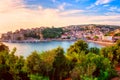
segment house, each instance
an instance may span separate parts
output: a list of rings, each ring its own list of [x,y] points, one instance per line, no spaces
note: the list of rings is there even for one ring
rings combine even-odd
[[[63,39],[67,39],[68,37],[68,35],[64,34],[60,37]]]
[[[112,42],[113,40],[113,36],[102,36],[102,41],[107,41]]]

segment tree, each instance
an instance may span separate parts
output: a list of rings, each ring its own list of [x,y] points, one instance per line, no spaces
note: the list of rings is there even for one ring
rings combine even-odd
[[[69,55],[75,53],[79,54],[79,52],[80,54],[83,50],[86,54],[88,50],[88,45],[85,41],[81,40],[76,41],[73,45],[71,45],[69,49],[68,47],[67,54]]]
[[[85,79],[89,80],[92,79],[92,80],[96,79],[100,80],[103,79],[101,80],[106,80],[113,75],[111,74],[113,70],[110,63],[111,63],[109,60],[109,59],[102,57],[102,56],[91,53],[86,54],[88,55],[84,55],[84,59],[83,57],[82,59],[83,56],[77,57],[79,60],[83,60],[81,61],[77,61],[76,65],[75,66],[71,72],[71,76],[73,80],[87,80]]]
[[[120,47],[120,40],[118,40],[117,39],[116,46]]]
[[[29,74],[30,80],[49,80],[49,78],[47,77],[42,76],[38,74],[31,74],[30,76]]]
[[[10,69],[9,65],[6,64],[6,62],[8,55],[9,55],[7,51],[0,51],[0,80],[9,80],[7,79],[12,80],[13,80],[13,76],[12,75],[9,71]],[[6,78],[6,76],[7,76],[7,77]]]
[[[105,57],[109,59],[112,63],[114,66],[118,64],[119,62],[120,64],[120,41],[118,40],[115,45],[103,48],[101,50],[100,54]]]
[[[66,67],[66,60],[64,54],[63,48],[58,47],[55,51],[56,53],[55,59],[53,63],[54,79],[57,80],[63,80],[64,74],[65,69],[62,67]]]
[[[27,38],[32,37],[33,38],[40,39],[40,36],[38,35],[40,32],[38,32],[38,34],[36,32],[32,30],[29,32],[24,34],[25,37]]]
[[[8,80],[9,77],[9,80],[65,80],[66,78],[70,78],[73,80],[110,80],[110,78],[114,76],[116,72],[115,73],[114,65],[120,63],[120,39],[115,45],[111,46],[102,48],[99,53],[99,49],[94,47],[89,49],[87,43],[81,40],[79,40],[76,42],[67,50],[67,54],[65,54],[63,48],[59,47],[55,49],[43,52],[40,53],[35,51],[33,52],[25,59],[21,56],[17,56],[15,55],[16,49],[15,47],[12,52],[9,52],[9,48],[2,44],[2,47],[0,51],[0,80]]]
[[[50,38],[60,38],[62,33],[63,33],[63,32],[62,28],[47,28],[42,31],[43,36],[45,39]]]
[[[24,61],[23,57],[21,57],[15,56],[16,48],[13,49],[12,52],[9,52],[8,46],[7,48],[5,45],[2,45],[2,47],[0,53],[0,80],[4,79],[2,80],[9,80],[7,79],[12,80],[17,80],[22,79],[22,75],[21,77],[20,75],[22,71],[22,67],[24,66]],[[28,80],[27,78],[26,80]]]
[[[8,46],[7,46],[0,42],[0,52],[3,51],[9,51],[9,50]]]
[[[113,35],[115,36],[120,36],[120,33],[116,33],[116,34]]]
[[[94,36],[94,40],[98,40],[100,38],[98,36]]]
[[[44,68],[42,74],[44,74],[45,77],[45,75],[49,76],[50,80],[63,80],[63,78],[65,78],[69,73],[69,68],[70,70],[69,65],[66,61],[67,61],[67,60],[64,54],[63,48],[59,47],[55,49],[49,51],[43,52],[44,53],[40,55],[40,57],[42,60],[43,63],[44,61]]]
[[[89,49],[89,52],[93,53],[98,54],[100,53],[100,49],[96,47],[93,47]]]
[[[34,52],[29,56],[27,57],[26,61],[25,65],[26,64],[27,69],[28,73],[33,74],[40,73],[41,71],[41,66],[42,68],[41,62],[42,64],[40,57],[36,51]]]

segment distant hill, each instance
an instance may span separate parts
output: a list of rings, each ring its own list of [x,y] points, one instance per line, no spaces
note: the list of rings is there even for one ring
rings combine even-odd
[[[103,28],[107,28],[111,31],[118,29],[120,29],[120,26],[116,25],[107,25],[95,24],[85,24],[83,25],[72,25],[66,26],[70,28],[70,27],[73,28],[78,28],[76,27],[83,28],[87,28],[94,27]]]
[[[118,25],[108,25],[96,24],[86,24],[82,25],[70,25],[66,27],[79,27],[90,26],[94,26],[102,28],[102,27],[111,28],[120,28],[120,26]]]

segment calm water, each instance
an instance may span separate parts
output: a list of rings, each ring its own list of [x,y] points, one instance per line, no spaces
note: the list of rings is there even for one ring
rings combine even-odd
[[[9,48],[11,51],[15,46],[17,48],[16,55],[19,55],[17,56],[21,55],[25,57],[26,57],[32,53],[30,52],[36,51],[34,50],[39,51],[44,51],[53,49],[59,46],[63,47],[65,52],[67,49],[68,48],[70,48],[68,47],[74,43],[74,41],[48,41],[50,42],[46,42],[34,43],[3,43],[5,44],[10,47]],[[89,47],[97,47],[99,48],[104,47],[100,45],[95,43],[88,43]]]

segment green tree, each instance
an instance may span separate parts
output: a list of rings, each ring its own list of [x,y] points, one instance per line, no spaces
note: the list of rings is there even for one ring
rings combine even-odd
[[[43,52],[39,52],[41,53],[35,51],[33,52],[25,59],[21,56],[15,56],[16,48],[13,49],[10,53],[8,47],[1,43],[0,48],[1,46],[0,53],[0,80],[65,80],[66,78],[70,78],[73,80],[110,80],[110,78],[114,76],[116,73],[114,69],[114,66],[119,63],[120,63],[120,40],[118,40],[116,44],[112,46],[102,48],[99,52],[99,49],[94,47],[89,49],[87,43],[81,40],[79,40],[76,42],[68,49],[66,55],[64,52],[63,48],[59,47],[55,49]]]
[[[93,47],[89,49],[89,52],[93,53],[98,54],[100,53],[100,49],[96,47]]]
[[[120,41],[118,40],[116,44],[112,46],[106,47],[101,49],[101,55],[109,59],[109,61],[110,59],[113,65],[114,63],[114,66],[118,64],[119,62],[120,64]]]
[[[29,74],[30,80],[49,80],[49,78],[48,77],[44,77],[38,74],[31,74],[30,76]]]
[[[62,79],[69,75],[69,71],[70,67],[69,69],[69,63],[66,62],[67,60],[64,54],[64,52],[62,48],[60,47],[57,48],[49,51],[43,52],[44,53],[40,55],[40,57],[42,60],[43,63],[44,61],[44,68],[42,74],[48,75],[50,79],[51,80],[64,80]]]
[[[73,80],[82,80],[80,79],[84,80],[88,80],[93,79],[94,80],[95,79],[102,80],[100,79],[105,80],[109,79],[109,77],[111,77],[113,70],[110,63],[111,63],[109,60],[109,59],[102,57],[102,56],[91,53],[86,54],[88,55],[84,55],[84,58],[82,58],[83,56],[78,57],[79,61],[77,61],[77,62],[71,73],[71,76]]]
[[[0,42],[0,52],[3,51],[9,51],[9,50],[8,46],[7,46]]]
[[[27,69],[25,69],[29,72],[27,73],[33,74],[42,72],[41,71],[42,64],[41,66],[41,64],[42,62],[38,53],[36,51],[31,54],[31,55],[27,57],[26,61],[25,65],[26,64]]]
[[[78,54],[82,52],[83,52],[87,53],[88,49],[88,45],[85,41],[81,40],[76,41],[73,45],[71,45],[69,49],[68,47],[67,54],[69,55],[74,53],[78,53]]]
[[[54,79],[57,80],[64,80],[62,78],[64,77],[64,73],[65,69],[62,67],[67,67],[65,66],[66,64],[66,60],[64,54],[63,48],[59,48],[61,47],[58,48],[55,50],[56,54],[55,59],[53,63]]]
[[[37,33],[36,32],[32,30],[30,31],[29,32],[24,34],[25,37],[28,38],[30,37],[38,39],[41,37],[38,35],[40,33],[39,31],[37,35]]]
[[[98,40],[100,38],[98,36],[94,36],[94,40]]]
[[[118,47],[120,47],[120,40],[117,40],[116,45]]]
[[[8,53],[8,52],[4,50],[5,51],[0,51],[0,80],[13,80],[13,77],[11,73],[9,72],[10,68],[6,63],[7,58],[9,54]],[[7,77],[6,78],[6,76],[7,76]]]
[[[1,48],[0,55],[0,80],[3,80],[1,79],[6,80],[16,80],[23,79],[23,76],[21,76],[22,68],[24,65],[24,61],[23,57],[21,57],[15,56],[16,48],[13,49],[12,52],[9,52],[8,46],[7,48],[5,45],[1,45],[4,47]],[[26,77],[25,75],[24,77]],[[27,78],[26,80],[28,80]],[[7,76],[9,77],[6,77]]]
[[[50,38],[60,38],[62,33],[63,33],[63,32],[62,28],[47,28],[42,31],[43,36],[45,39]]]
[[[116,34],[113,35],[115,36],[120,36],[120,33],[116,33]]]

